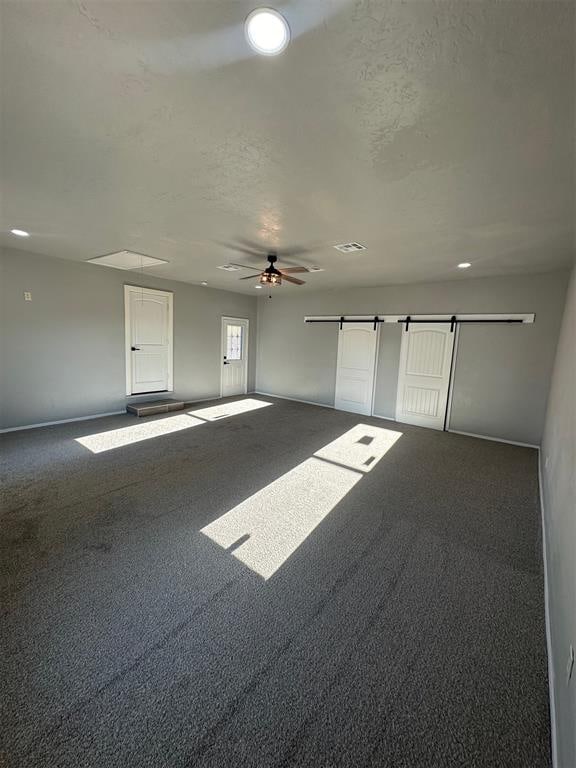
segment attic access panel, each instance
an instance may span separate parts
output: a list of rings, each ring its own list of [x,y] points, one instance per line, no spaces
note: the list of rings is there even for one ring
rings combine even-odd
[[[170,263],[165,260],[126,250],[120,251],[86,260],[89,263],[124,270],[133,270]]]

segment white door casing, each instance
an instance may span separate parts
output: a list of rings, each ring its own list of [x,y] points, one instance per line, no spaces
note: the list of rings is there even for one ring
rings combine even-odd
[[[378,332],[368,323],[351,323],[345,323],[339,331],[335,397],[335,408],[365,415],[371,415],[372,409]]]
[[[247,386],[248,352],[249,323],[247,319],[239,318],[223,317],[221,329],[221,397],[243,394],[247,394]]]
[[[397,421],[440,430],[444,429],[449,391],[455,333],[451,331],[450,323],[412,323],[402,334],[402,339],[397,393],[396,416]]]
[[[126,395],[132,395],[168,391],[173,391],[173,293],[125,285],[125,334],[126,356]]]

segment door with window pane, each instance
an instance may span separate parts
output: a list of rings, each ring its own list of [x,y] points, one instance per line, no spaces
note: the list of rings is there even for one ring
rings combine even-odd
[[[221,394],[223,397],[242,394],[246,394],[247,388],[248,338],[248,320],[244,319],[223,317],[222,322]]]

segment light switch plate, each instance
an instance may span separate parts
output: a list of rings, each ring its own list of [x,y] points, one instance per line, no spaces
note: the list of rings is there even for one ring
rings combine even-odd
[[[31,292],[26,291],[25,293],[24,291],[24,300],[27,301],[32,301],[32,296]]]

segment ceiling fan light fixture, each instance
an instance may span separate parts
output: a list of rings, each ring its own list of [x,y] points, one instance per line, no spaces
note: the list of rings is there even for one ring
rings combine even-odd
[[[264,285],[269,285],[274,286],[282,284],[282,278],[280,274],[272,272],[264,271],[260,276],[260,283]]]

